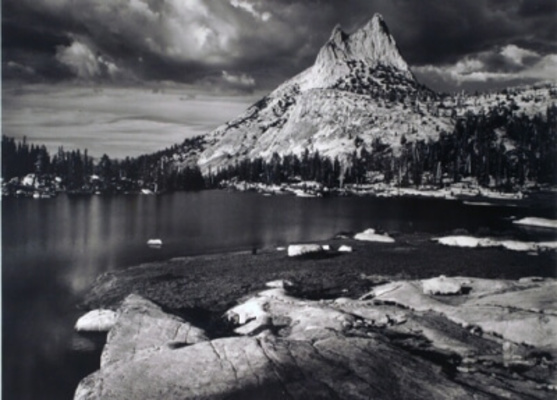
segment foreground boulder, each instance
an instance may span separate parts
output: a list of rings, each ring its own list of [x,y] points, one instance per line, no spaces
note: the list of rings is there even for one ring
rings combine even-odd
[[[75,399],[320,399],[481,399],[504,398],[539,399],[548,398],[555,379],[553,361],[542,352],[505,337],[477,334],[467,325],[455,322],[452,314],[442,314],[448,310],[453,311],[461,306],[440,302],[436,296],[424,294],[422,281],[401,281],[379,286],[363,300],[344,299],[312,301],[293,297],[284,286],[275,285],[230,309],[225,316],[239,335],[209,340],[198,330],[193,341],[190,336],[193,327],[177,317],[167,314],[149,301],[136,296],[127,299],[120,311],[118,320],[110,334],[107,348],[113,346],[111,362],[103,362],[101,369],[83,380],[76,391]],[[550,291],[555,289],[553,280],[527,283],[451,278],[471,287],[470,294],[441,298],[458,300],[468,312],[457,314],[462,321],[488,306],[499,310],[500,321],[510,320],[504,307],[515,307],[521,297],[528,298],[528,306],[554,310]],[[183,346],[169,346],[177,338]],[[528,329],[530,321],[526,317],[522,322]],[[395,301],[406,309],[390,303]]]
[[[116,321],[117,313],[111,310],[101,309],[96,309],[89,312],[79,318],[75,325],[75,330],[82,332],[108,332],[114,325]]]
[[[188,323],[176,316],[165,313],[159,306],[139,296],[133,294],[127,297],[120,308],[118,317],[113,327],[108,334],[107,341],[101,356],[101,367],[124,361],[129,361],[150,356],[154,353],[168,351],[173,348],[209,340],[204,331]]]

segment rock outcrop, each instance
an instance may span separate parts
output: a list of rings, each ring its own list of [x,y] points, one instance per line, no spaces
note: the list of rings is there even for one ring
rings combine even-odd
[[[114,325],[116,321],[117,315],[115,311],[104,309],[97,309],[90,311],[78,319],[75,325],[75,330],[83,332],[108,332]]]
[[[464,326],[476,326],[482,331],[514,342],[557,350],[557,281],[549,279],[536,282],[528,281],[507,281],[457,277],[455,278],[436,278],[432,280],[392,282],[375,288],[362,298],[395,304],[419,312],[433,311],[441,314],[448,319]],[[467,295],[451,297],[430,295],[436,291],[431,282],[436,283],[438,291],[453,292],[459,287],[466,288]]]
[[[133,360],[152,356],[155,353],[168,351],[174,348],[209,340],[204,331],[188,323],[176,316],[165,313],[159,306],[137,295],[129,295],[120,308],[117,319],[107,338],[107,342],[101,357],[101,368],[114,363]]]
[[[460,294],[464,285],[459,280],[447,278],[443,275],[438,277],[422,281],[423,293],[427,295],[451,295]]]
[[[84,379],[76,391],[75,399],[256,399],[260,398],[321,399],[394,399],[470,399],[512,398],[531,399],[547,399],[556,382],[551,354],[556,352],[554,324],[555,312],[555,280],[497,281],[462,278],[451,278],[470,288],[470,293],[449,297],[424,294],[421,281],[400,281],[378,286],[365,298],[312,301],[296,298],[283,288],[268,289],[232,308],[225,315],[240,336],[212,339],[182,320],[163,311],[148,300],[132,295],[125,300],[106,346],[105,354],[110,354],[110,360],[105,359],[99,371]],[[524,329],[490,330],[488,325],[482,332],[474,328],[487,322],[487,316],[495,322]],[[534,325],[529,313],[548,320]],[[528,310],[515,311],[527,303]],[[540,346],[535,349],[522,343]]]

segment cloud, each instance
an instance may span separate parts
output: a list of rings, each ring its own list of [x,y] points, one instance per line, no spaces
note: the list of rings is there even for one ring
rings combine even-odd
[[[336,19],[331,4],[322,4],[319,13],[315,13],[316,1],[301,2],[281,0],[275,2],[244,0],[158,0],[81,0],[77,2],[69,0],[5,0],[5,26],[15,34],[9,34],[6,52],[17,54],[37,54],[37,48],[44,44],[41,54],[49,54],[82,77],[99,75],[94,55],[98,52],[117,67],[127,69],[143,80],[175,80],[181,82],[195,82],[205,77],[220,74],[222,70],[233,71],[243,70],[252,76],[270,76],[274,83],[307,67],[325,40]],[[80,38],[77,45],[67,37]],[[22,27],[26,27],[26,35],[21,35]],[[53,45],[58,39],[64,42]],[[57,50],[62,45],[66,50]]]
[[[8,61],[7,64],[7,68],[17,73],[25,74],[26,75],[30,75],[34,76],[36,73],[35,69],[31,67],[12,61]]]
[[[240,74],[238,75],[230,74],[226,71],[222,71],[222,79],[227,82],[233,85],[241,86],[246,87],[251,87],[255,86],[255,82],[256,83],[254,78],[246,74]]]
[[[93,52],[84,44],[78,41],[74,41],[70,46],[66,47],[62,46],[58,47],[56,54],[56,59],[63,64],[67,66],[79,77],[85,79],[95,78],[100,75],[101,71],[99,63]]]
[[[464,83],[477,82],[504,82],[524,80],[557,80],[557,54],[542,55],[534,51],[521,48],[513,44],[467,56],[453,64],[447,64],[439,66],[429,65],[413,68],[416,72],[432,79],[435,78],[460,85]]]
[[[500,54],[508,60],[513,62],[518,65],[523,65],[524,59],[531,58],[535,59],[539,58],[539,54],[533,51],[521,48],[513,44],[511,44],[506,46],[501,50]]]
[[[515,72],[524,69],[522,64],[531,66],[536,60],[531,52],[543,57],[557,53],[556,1],[551,0],[350,0],[146,0],[3,0],[3,58],[32,68],[46,80],[63,80],[77,76],[110,77],[115,81],[131,74],[141,81],[169,80],[188,83],[204,82],[211,77],[214,85],[230,83],[221,77],[222,71],[240,71],[254,79],[256,88],[271,88],[311,65],[335,24],[339,22],[348,33],[363,24],[377,11],[383,15],[403,55],[411,66],[440,68],[475,59],[478,54],[495,48],[502,49],[492,60],[479,59],[488,68],[483,72],[506,73],[496,68],[497,61],[513,67]],[[79,49],[76,40],[93,53],[87,55],[87,49]],[[458,68],[471,68],[461,64]],[[97,58],[101,55],[105,63]]]
[[[56,59],[61,63],[68,67],[78,78],[85,80],[93,80],[97,78],[117,78],[122,72],[118,66],[103,56],[95,54],[86,44],[76,39],[68,46],[57,46]]]
[[[233,7],[243,9],[254,17],[261,20],[265,22],[271,19],[272,15],[269,11],[262,12],[258,12],[255,8],[254,4],[244,0],[231,0],[230,3]]]

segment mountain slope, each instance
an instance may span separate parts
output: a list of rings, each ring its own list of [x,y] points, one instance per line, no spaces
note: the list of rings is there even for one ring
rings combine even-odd
[[[403,134],[413,136],[412,140],[436,138],[441,130],[449,130],[452,125],[448,117],[435,117],[429,112],[430,104],[437,98],[436,94],[417,82],[398,50],[395,42],[381,16],[377,13],[368,23],[351,35],[347,35],[338,26],[334,28],[330,38],[320,51],[313,66],[281,85],[270,94],[252,106],[240,117],[218,128],[206,136],[206,147],[198,159],[198,164],[204,173],[224,167],[242,159],[259,157],[270,158],[275,151],[278,155],[299,154],[306,149],[312,152],[318,150],[320,154],[345,160],[357,149],[357,143],[371,144],[374,139],[380,137],[384,143],[396,148]]]

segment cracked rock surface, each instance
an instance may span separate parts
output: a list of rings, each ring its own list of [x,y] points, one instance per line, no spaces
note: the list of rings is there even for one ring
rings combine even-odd
[[[101,369],[83,380],[76,391],[75,399],[371,399],[540,399],[553,398],[556,381],[553,356],[557,355],[555,342],[549,339],[528,344],[537,333],[511,327],[523,316],[522,324],[532,327],[527,310],[514,311],[522,304],[550,319],[555,311],[555,281],[548,279],[536,282],[496,281],[455,278],[470,292],[447,297],[424,294],[420,281],[401,281],[379,286],[361,299],[310,300],[296,297],[280,286],[260,292],[229,310],[224,316],[232,325],[229,337],[214,338],[180,318],[165,312],[151,301],[136,295],[128,296],[118,311],[118,318],[108,337]],[[512,321],[508,330],[493,331],[475,329],[483,311],[489,305],[487,316],[499,322]]]

